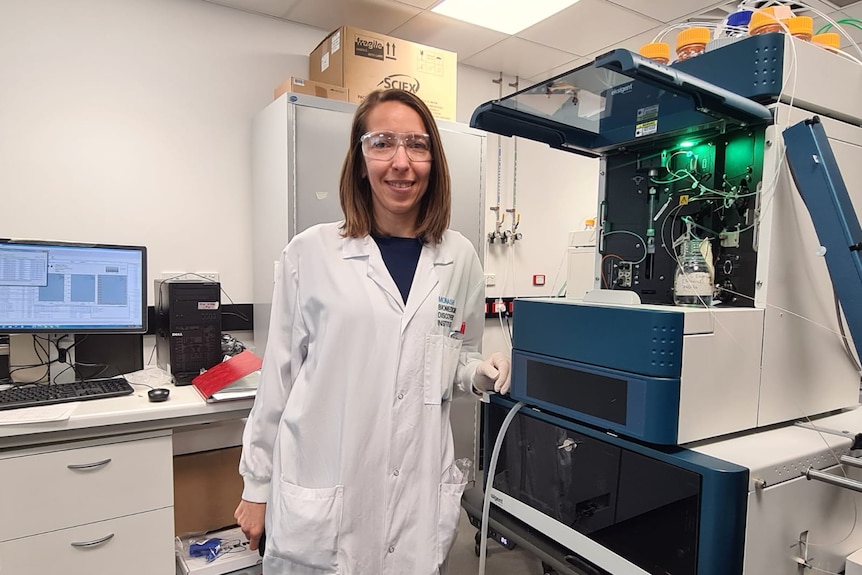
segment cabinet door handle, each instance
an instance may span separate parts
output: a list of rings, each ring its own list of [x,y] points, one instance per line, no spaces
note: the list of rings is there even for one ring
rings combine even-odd
[[[98,468],[102,467],[106,465],[112,461],[111,457],[103,460],[96,462],[84,464],[70,464],[66,467],[71,470],[86,470]]]
[[[76,548],[88,548],[97,546],[106,543],[114,537],[113,532],[103,537],[95,540],[84,542],[71,542],[70,545]]]

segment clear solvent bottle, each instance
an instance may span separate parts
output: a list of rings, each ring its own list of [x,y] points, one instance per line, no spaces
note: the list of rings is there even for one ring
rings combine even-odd
[[[674,279],[674,304],[681,306],[711,306],[714,290],[713,283],[713,268],[706,260],[703,253],[703,244],[709,240],[686,239],[683,244]]]

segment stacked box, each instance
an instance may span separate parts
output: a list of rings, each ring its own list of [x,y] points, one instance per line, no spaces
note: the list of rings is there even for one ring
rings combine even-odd
[[[342,26],[327,36],[310,55],[309,68],[309,80],[347,87],[349,102],[360,103],[370,91],[382,88],[399,88],[415,93],[424,101],[436,118],[454,121],[456,113],[457,57],[455,53],[347,26]]]
[[[348,90],[343,87],[304,79],[291,76],[274,89],[274,100],[283,94],[288,92],[316,96],[345,102],[349,101],[348,96]]]

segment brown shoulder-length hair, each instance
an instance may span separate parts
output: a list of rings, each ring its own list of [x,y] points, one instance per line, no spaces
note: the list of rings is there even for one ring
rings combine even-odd
[[[340,180],[340,201],[345,219],[342,229],[342,235],[348,237],[363,237],[379,230],[374,219],[371,188],[368,178],[363,177],[365,162],[361,147],[360,137],[367,132],[367,116],[378,105],[385,102],[401,102],[418,113],[431,140],[432,161],[427,190],[420,201],[420,208],[417,220],[417,236],[424,242],[439,243],[449,224],[451,209],[451,187],[449,171],[439,132],[435,120],[425,103],[412,93],[399,89],[375,90],[367,95],[355,112],[350,137],[350,146],[343,164]]]

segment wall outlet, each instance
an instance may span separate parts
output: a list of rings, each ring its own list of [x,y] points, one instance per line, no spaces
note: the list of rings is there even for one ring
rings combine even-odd
[[[194,272],[195,276],[192,277],[199,277],[199,279],[206,279],[215,282],[219,282],[219,272]]]
[[[484,277],[485,277],[485,285],[488,286],[495,286],[496,284],[496,275],[491,273],[486,273]]]
[[[160,279],[165,280],[171,279],[174,280],[198,280],[219,282],[219,272],[182,272],[178,271],[176,272],[162,272]]]

